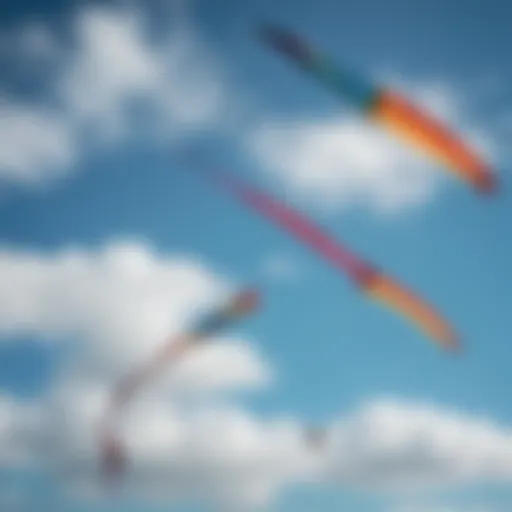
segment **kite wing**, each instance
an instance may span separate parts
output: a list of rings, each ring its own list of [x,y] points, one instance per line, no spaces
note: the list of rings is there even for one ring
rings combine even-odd
[[[383,302],[401,313],[414,323],[446,349],[455,349],[459,347],[456,335],[448,323],[429,305],[420,298],[349,251],[298,212],[229,174],[218,171],[206,171],[200,171],[216,185],[237,198],[246,205],[273,221],[308,245],[339,269],[346,273],[353,282],[370,296]]]
[[[491,169],[473,149],[466,144],[453,132],[400,95],[377,87],[348,70],[338,68],[329,62],[327,58],[317,52],[307,43],[296,35],[273,25],[265,25],[259,32],[264,41],[276,50],[294,60],[301,67],[356,107],[364,112],[372,119],[385,127],[399,137],[435,159],[453,172],[460,178],[470,183],[479,191],[488,193],[496,189],[496,179]]]

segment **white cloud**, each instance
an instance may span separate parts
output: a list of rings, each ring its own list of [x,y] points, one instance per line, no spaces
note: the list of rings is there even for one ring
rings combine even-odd
[[[334,480],[351,482],[355,485],[394,490],[425,488],[432,486],[450,486],[477,481],[498,481],[509,482],[512,478],[512,430],[501,427],[485,419],[456,414],[430,407],[389,401],[381,401],[363,408],[352,417],[341,423],[337,432],[337,446],[331,460],[329,473]]]
[[[235,508],[269,504],[287,487],[301,483],[363,487],[368,491],[393,491],[397,497],[430,490],[487,481],[508,483],[512,480],[512,433],[504,428],[481,419],[427,407],[390,401],[374,401],[330,427],[327,445],[314,454],[304,443],[304,431],[300,421],[289,418],[262,419],[231,405],[221,405],[184,408],[155,395],[154,399],[137,403],[127,411],[121,426],[130,460],[126,483],[126,494],[153,501],[194,497],[230,505]],[[40,408],[42,431],[25,429],[46,442],[33,443],[39,456],[73,489],[88,489],[89,495],[98,498],[98,445],[95,437],[97,424],[108,390],[100,386],[66,387],[61,383]],[[399,507],[400,512],[438,512],[434,507]],[[25,414],[16,419],[16,425],[33,425],[35,421]],[[447,506],[439,511],[452,511]]]
[[[0,104],[0,178],[11,181],[15,181],[27,184],[39,182],[42,177],[49,178],[58,176],[64,168],[71,166],[74,160],[76,148],[75,141],[66,118],[47,109],[41,108],[33,108],[27,105],[17,104],[4,99]]]
[[[30,25],[20,29],[18,50],[39,60],[52,57],[59,71],[50,88],[53,109],[46,108],[44,97],[38,105],[24,103],[20,98],[0,108],[0,175],[14,182],[30,183],[70,171],[74,159],[78,157],[85,141],[93,140],[98,144],[119,143],[135,133],[157,140],[163,138],[166,142],[183,137],[197,130],[207,129],[219,122],[226,94],[225,85],[218,64],[191,28],[169,31],[157,42],[150,39],[150,29],[145,23],[145,11],[126,8],[88,7],[77,11],[74,25],[77,45],[72,51],[64,51],[47,27]],[[134,117],[132,107],[136,101],[144,113],[144,121]]]
[[[0,251],[0,277],[7,287],[0,294],[0,333],[7,337],[30,333],[49,342],[75,335],[83,340],[81,348],[57,375],[55,381],[35,404],[24,404],[8,397],[0,399],[0,467],[32,467],[37,464],[56,474],[72,488],[87,489],[94,497],[99,491],[97,430],[113,386],[118,377],[153,355],[155,348],[171,333],[179,331],[199,312],[215,305],[232,290],[233,285],[214,275],[200,262],[184,256],[164,257],[137,243],[114,243],[94,251],[75,248],[47,255],[11,249]],[[282,425],[262,424],[241,411],[209,401],[183,402],[181,398],[243,389],[260,388],[270,383],[274,372],[250,342],[235,338],[218,338],[189,352],[187,357],[149,385],[133,403],[120,423],[133,464],[128,479],[133,481],[133,491],[148,498],[168,498],[183,491],[203,492],[211,499],[240,503],[257,500],[272,492],[279,481],[298,469],[287,460],[291,448],[282,442]],[[236,494],[232,495],[232,480],[241,481]],[[269,457],[275,467],[268,468]]]
[[[198,312],[218,303],[234,286],[209,272],[203,264],[186,257],[165,258],[137,243],[117,243],[92,251],[74,249],[44,254],[11,249],[0,251],[0,277],[6,286],[0,294],[0,333],[7,337],[30,333],[49,341],[78,334],[84,341],[81,349],[62,371],[36,404],[22,404],[6,397],[0,403],[0,467],[32,467],[37,464],[57,475],[66,489],[87,491],[90,499],[98,498],[98,428],[115,378],[145,360],[170,332],[177,332]],[[260,420],[224,401],[188,402],[177,400],[180,391],[197,392],[215,392],[260,387],[269,383],[273,375],[269,365],[248,341],[226,338],[215,340],[193,351],[131,404],[119,422],[131,461],[127,482],[127,491],[149,500],[199,496],[235,507],[252,506],[266,502],[287,482],[308,476],[312,467],[306,449],[302,446],[300,423],[292,420]]]
[[[258,355],[253,345],[241,340],[222,341],[218,341],[207,346],[203,346],[199,352],[176,367],[174,374],[169,380],[169,389],[208,389],[214,390],[235,389],[240,387],[253,388],[260,388],[270,383],[272,379],[272,373],[268,365]],[[215,372],[208,370],[215,368]]]
[[[6,337],[31,333],[48,340],[56,340],[78,335],[87,343],[86,352],[80,360],[83,374],[86,363],[88,372],[94,370],[95,378],[112,378],[129,365],[146,357],[171,334],[179,331],[200,311],[213,306],[233,288],[231,284],[215,276],[199,261],[185,256],[169,258],[160,256],[141,244],[121,242],[111,244],[95,251],[85,251],[77,248],[46,255],[16,250],[0,249],[0,278],[4,284],[0,293],[0,334]],[[261,386],[270,379],[270,370],[248,342],[226,339],[209,346],[178,368],[181,384],[196,384],[204,388],[227,388],[241,386]]]
[[[186,411],[156,401],[144,403],[130,411],[123,424],[124,439],[130,458],[130,466],[126,478],[126,492],[152,501],[183,497],[190,499],[199,496],[218,502],[243,505],[263,504],[289,482],[307,480],[314,467],[301,441],[301,428],[297,422],[277,420],[263,421],[233,407],[202,408]],[[51,448],[57,472],[71,474],[85,487],[94,485],[98,453],[94,429],[99,407],[95,415],[90,407],[88,417],[73,398],[65,409],[72,418],[75,412],[81,415],[75,425],[68,421],[68,429],[55,425],[55,438]],[[87,427],[78,429],[78,424]]]
[[[77,46],[70,52],[59,44],[49,29],[42,25],[30,25],[21,30],[24,52],[59,62],[60,73],[51,89],[59,106],[52,112],[15,101],[7,114],[20,125],[29,125],[29,138],[22,137],[23,130],[11,131],[8,143],[0,144],[0,174],[13,181],[32,182],[69,171],[74,159],[79,157],[85,140],[105,144],[118,144],[132,136],[168,143],[213,127],[234,138],[234,143],[251,152],[267,172],[275,173],[294,194],[329,208],[351,205],[368,206],[380,212],[390,213],[424,203],[433,197],[445,175],[436,165],[357,116],[348,114],[314,119],[303,118],[275,120],[257,124],[251,103],[243,92],[231,90],[227,73],[215,55],[179,14],[180,24],[158,38],[150,33],[144,8],[88,7],[77,11],[74,26]],[[466,134],[488,155],[496,156],[496,148],[485,133],[476,129],[466,120],[466,105],[452,89],[440,81],[421,86],[411,85],[402,88]],[[0,134],[7,132],[9,125],[0,126]],[[41,130],[47,124],[47,133]]]
[[[281,122],[261,126],[250,137],[249,146],[265,169],[272,173],[300,199],[319,204],[328,209],[351,206],[368,206],[380,212],[393,212],[428,200],[433,195],[438,179],[436,174],[398,142],[392,140],[369,123],[351,116],[340,118],[333,118],[321,120]]]
[[[361,411],[342,420],[339,426],[333,426],[327,446],[316,455],[308,451],[300,422],[286,419],[262,420],[234,408],[204,409],[187,412],[154,402],[132,411],[126,419],[125,434],[132,458],[131,488],[155,497],[162,494],[164,489],[173,493],[186,490],[193,495],[207,493],[210,498],[239,503],[263,503],[276,497],[283,488],[300,483],[335,483],[344,486],[360,486],[373,491],[392,490],[396,492],[417,490],[423,486],[451,487],[465,483],[469,485],[487,479],[508,482],[512,479],[511,462],[512,435],[506,430],[478,419],[435,410],[431,408],[387,402],[370,403]],[[72,433],[58,433],[60,442],[71,435]],[[78,455],[70,448],[68,454],[72,459]],[[83,432],[74,439],[81,438],[84,447]],[[234,489],[240,494],[231,495]],[[83,478],[88,472],[83,468]]]
[[[248,135],[247,146],[262,167],[275,176],[300,199],[319,204],[328,209],[351,206],[366,206],[380,213],[394,213],[426,202],[432,198],[447,174],[434,163],[369,121],[347,111],[341,115],[321,118],[279,120],[263,123]],[[441,84],[436,84],[410,87],[409,95],[459,130],[486,155],[495,155],[495,149],[487,136],[470,126],[463,114],[464,108],[452,90]]]
[[[260,418],[232,404],[224,392],[265,386],[272,381],[273,371],[250,342],[235,337],[220,339],[195,351],[157,379],[127,408],[119,424],[130,459],[125,492],[150,501],[197,497],[241,509],[246,506],[265,505],[276,498],[283,489],[300,483],[351,486],[375,491],[414,492],[488,481],[509,483],[512,479],[512,431],[484,419],[393,400],[373,401],[329,426],[326,446],[313,453],[304,442],[303,422],[293,418]],[[212,273],[200,262],[184,256],[165,257],[138,243],[116,243],[93,250],[72,249],[44,254],[12,249],[0,251],[0,332],[4,337],[30,333],[48,341],[76,335],[84,340],[81,349],[56,376],[56,380],[36,403],[22,403],[6,396],[0,400],[0,466],[31,467],[36,463],[57,475],[66,490],[86,492],[91,500],[99,497],[97,429],[115,379],[147,358],[169,333],[180,331],[194,314],[219,302],[234,286]],[[207,398],[217,394],[215,400],[182,401],[186,397]]]
[[[129,123],[124,114],[128,103],[132,99],[146,100],[153,108],[155,114],[161,114],[164,127],[171,130],[204,125],[215,119],[222,105],[223,93],[220,80],[212,64],[212,58],[201,44],[193,39],[192,34],[178,31],[159,44],[149,42],[147,29],[144,25],[144,17],[137,12],[99,9],[90,9],[80,16],[77,28],[79,49],[62,84],[63,93],[70,112],[82,120],[93,119],[98,127],[110,127],[118,130]]]
[[[78,17],[77,29],[79,46],[64,77],[63,85],[63,93],[72,114],[85,118],[94,117],[98,122],[99,127],[110,119],[117,121],[119,111],[127,97],[150,90],[155,82],[160,80],[158,61],[152,50],[142,39],[143,29],[141,21],[134,13],[122,14],[115,11],[110,12],[98,9],[89,9]]]

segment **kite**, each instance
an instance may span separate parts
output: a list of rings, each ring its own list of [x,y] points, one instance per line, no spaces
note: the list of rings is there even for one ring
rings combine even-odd
[[[193,166],[193,169],[209,179],[211,183],[233,196],[246,205],[274,222],[309,246],[340,270],[344,272],[355,285],[373,299],[380,301],[403,315],[419,327],[442,347],[453,352],[461,349],[458,337],[449,324],[429,305],[420,298],[370,264],[364,261],[347,249],[300,213],[232,175],[226,172],[197,166]]]
[[[125,468],[127,460],[120,439],[114,433],[111,422],[112,418],[133,396],[138,389],[165,367],[178,359],[190,348],[229,327],[237,321],[253,312],[260,304],[260,294],[256,289],[248,287],[242,290],[229,299],[222,307],[200,319],[195,326],[187,332],[167,340],[151,360],[144,366],[121,381],[114,391],[109,407],[100,428],[100,442],[102,454],[102,471],[108,482],[118,481]]]
[[[494,192],[497,186],[495,177],[489,166],[475,152],[447,127],[411,103],[403,96],[391,90],[373,85],[350,71],[334,67],[327,58],[319,53],[297,35],[273,25],[264,25],[260,31],[261,38],[274,49],[296,61],[300,67],[310,73],[376,122],[382,125],[406,142],[429,155],[481,192],[488,193]]]

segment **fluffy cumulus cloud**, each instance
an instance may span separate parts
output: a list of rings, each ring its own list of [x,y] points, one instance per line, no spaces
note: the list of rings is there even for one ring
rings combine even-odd
[[[125,417],[122,426],[123,439],[130,458],[130,466],[126,476],[125,496],[155,502],[183,499],[193,500],[198,499],[234,507],[259,506],[268,504],[286,484],[309,480],[312,476],[315,462],[309,455],[302,442],[300,423],[290,420],[275,420],[263,421],[235,407],[224,406],[204,407],[186,411],[158,401],[148,401],[134,407]],[[59,402],[59,411],[73,412],[66,426],[54,425],[48,440],[52,455],[52,468],[66,483],[67,489],[88,489],[98,496],[98,450],[95,425],[100,411],[98,398],[91,397],[91,401],[79,407],[74,400]],[[53,413],[53,420],[60,423],[63,417]]]
[[[192,35],[179,30],[155,44],[148,41],[148,28],[139,12],[97,9],[91,9],[79,17],[77,25],[78,52],[74,57],[61,84],[62,90],[70,115],[84,121],[92,120],[96,126],[104,128],[110,136],[122,136],[127,124],[124,114],[130,100],[147,101],[155,114],[161,114],[161,127],[164,132],[203,126],[216,119],[222,105],[223,89],[212,64],[213,59]]]
[[[0,256],[0,273],[8,286],[0,299],[0,331],[4,339],[26,335],[36,336],[44,343],[66,342],[71,338],[81,339],[79,345],[38,402],[28,404],[3,395],[0,401],[0,466],[18,469],[38,467],[55,474],[73,490],[88,490],[89,497],[98,492],[98,426],[114,383],[123,374],[152,355],[156,347],[171,335],[180,331],[200,313],[213,307],[233,292],[234,284],[216,275],[201,262],[185,256],[164,257],[138,243],[119,242],[88,251],[77,248],[46,254],[4,249]],[[228,503],[259,502],[269,496],[287,475],[298,472],[301,456],[297,449],[300,444],[299,426],[291,422],[270,422],[266,425],[224,401],[217,405],[210,400],[189,410],[181,406],[183,397],[225,396],[228,391],[261,388],[272,382],[273,370],[250,341],[234,337],[217,339],[190,353],[170,372],[150,383],[140,398],[119,422],[133,461],[129,478],[137,495],[162,499],[186,493]],[[231,480],[240,478],[240,485],[233,491]]]
[[[235,337],[218,339],[190,353],[160,378],[155,378],[122,415],[118,425],[130,458],[125,490],[127,497],[160,502],[181,499],[200,499],[237,510],[268,505],[283,489],[296,484],[358,487],[367,490],[397,493],[465,485],[484,481],[512,481],[512,431],[483,419],[427,406],[382,399],[368,403],[327,425],[325,444],[314,449],[305,442],[303,422],[293,417],[262,418],[246,411],[225,393],[245,389],[261,389],[272,382],[274,370],[250,341]],[[0,251],[0,278],[4,284],[0,293],[0,332],[5,339],[28,334],[39,338],[42,343],[60,343],[75,337],[82,342],[37,402],[22,402],[4,394],[0,399],[0,465],[4,468],[40,468],[56,476],[64,488],[77,499],[101,500],[101,482],[98,475],[98,427],[114,382],[135,364],[145,360],[168,335],[180,331],[200,312],[210,308],[233,291],[235,284],[211,271],[205,264],[186,255],[167,257],[137,242],[120,242],[93,249],[72,248],[53,253],[36,253],[14,249]]]
[[[56,342],[78,336],[85,342],[85,351],[80,360],[82,373],[93,368],[96,378],[110,378],[124,367],[146,356],[168,336],[178,332],[203,311],[211,307],[233,290],[233,284],[209,271],[201,261],[185,255],[165,258],[143,245],[133,242],[118,242],[93,250],[71,248],[55,253],[41,254],[25,251],[4,249],[0,250],[0,277],[6,285],[0,293],[0,332],[5,336],[35,335],[49,342]],[[249,386],[263,384],[270,376],[270,371],[249,342],[232,338],[207,347],[177,369],[180,382],[218,388],[244,383]],[[208,373],[212,366],[216,371]]]
[[[392,140],[372,126],[354,116],[315,120],[297,120],[267,123],[256,129],[249,139],[249,145],[262,166],[272,173],[302,201],[314,202],[330,209],[345,205],[369,205],[381,211],[392,211],[426,200],[431,196],[437,177],[414,158],[403,146]]]
[[[6,180],[30,184],[40,181],[42,171],[46,177],[56,177],[73,163],[76,148],[76,144],[68,120],[60,114],[44,108],[34,108],[5,100],[0,103],[0,175]]]
[[[477,481],[509,481],[512,477],[512,430],[503,428],[484,419],[461,415],[425,406],[383,400],[363,408],[352,417],[342,422],[336,430],[335,445],[328,467],[329,478],[342,482],[349,481],[358,486],[395,490],[459,484]]]
[[[143,9],[87,7],[78,10],[74,22],[74,43],[72,51],[60,44],[47,27],[39,25],[26,26],[14,34],[5,34],[0,46],[12,49],[0,53],[0,59],[9,59],[14,47],[19,54],[18,66],[31,70],[47,71],[47,67],[53,70],[42,79],[47,82],[42,90],[49,91],[49,97],[42,97],[39,102],[28,103],[19,97],[12,97],[0,85],[0,176],[12,182],[33,183],[52,178],[57,174],[72,170],[85,140],[101,144],[119,142],[134,134],[136,127],[141,125],[140,118],[134,118],[134,106],[139,105],[139,116],[144,116],[143,127],[137,135],[148,134],[168,141],[211,126],[216,123],[223,108],[224,87],[214,58],[191,30],[173,27],[157,40],[153,37]]]
[[[47,26],[30,24],[0,40],[0,59],[13,54],[4,48],[17,48],[21,64],[31,70],[52,68],[51,83],[43,88],[50,91],[52,110],[46,107],[46,97],[39,105],[27,104],[0,91],[0,176],[11,181],[31,183],[52,178],[72,169],[79,160],[84,141],[94,141],[100,144],[119,143],[134,135],[169,142],[213,127],[231,133],[233,145],[251,153],[266,171],[274,174],[294,193],[302,198],[332,208],[362,204],[380,212],[395,212],[429,201],[446,177],[438,167],[375,127],[347,111],[338,116],[307,118],[302,117],[267,119],[262,122],[251,113],[244,117],[239,114],[248,108],[247,92],[232,90],[226,71],[218,57],[189,25],[167,27],[157,38],[151,30],[145,8],[121,7],[88,7],[77,10],[73,25],[74,43],[71,50],[59,42]],[[386,77],[387,82],[395,84],[461,131],[487,155],[497,156],[489,136],[475,129],[469,117],[471,102],[441,81],[418,85],[393,77]]]
[[[413,206],[425,203],[433,197],[445,176],[439,167],[371,122],[347,110],[336,116],[310,118],[280,119],[263,122],[250,133],[247,139],[247,147],[261,167],[279,179],[291,192],[302,200],[319,204],[329,209],[351,206],[367,206],[380,213],[394,213]],[[401,87],[409,96],[463,133],[466,139],[476,146],[484,156],[494,155],[494,147],[490,144],[489,137],[473,128],[466,116],[466,109],[453,89],[437,83]]]
[[[156,347],[171,334],[182,330],[199,313],[212,307],[231,293],[235,285],[211,272],[204,264],[189,257],[164,257],[138,243],[113,243],[102,248],[86,251],[77,248],[45,254],[16,250],[3,250],[0,256],[0,273],[11,291],[0,298],[0,331],[4,338],[28,334],[38,336],[44,343],[56,343],[77,336],[81,341],[79,351],[75,352],[37,403],[23,403],[5,396],[0,401],[0,466],[15,468],[36,466],[57,475],[66,489],[98,499],[98,427],[114,383],[120,375],[153,354]],[[242,507],[265,503],[286,482],[310,475],[312,465],[302,441],[300,423],[291,419],[262,421],[222,399],[226,391],[261,388],[272,382],[273,370],[250,341],[236,338],[222,338],[193,351],[161,379],[155,379],[126,412],[119,425],[131,459],[128,483],[131,495],[156,500],[194,496],[231,506]],[[178,391],[198,397],[219,397],[219,401],[185,401]]]
[[[45,107],[47,97],[38,105],[30,105],[0,92],[0,178],[23,183],[45,181],[72,169],[79,160],[84,141],[100,144],[118,144],[132,136],[170,142],[213,128],[231,136],[233,145],[251,153],[265,171],[276,176],[297,196],[332,209],[352,205],[369,207],[379,212],[392,213],[426,202],[433,197],[446,176],[439,168],[371,124],[345,110],[338,116],[307,118],[300,116],[261,120],[247,100],[247,92],[233,90],[221,60],[189,25],[167,27],[157,38],[151,30],[145,8],[91,7],[79,9],[73,22],[74,43],[71,50],[60,44],[47,27],[40,25],[26,25],[7,45],[0,39],[0,58],[6,59],[13,52],[1,51],[7,47],[18,49],[20,62],[28,69],[56,69],[45,89],[50,91],[52,110]],[[469,117],[471,102],[441,81],[418,85],[393,77],[386,77],[386,81],[397,85],[459,130],[487,155],[498,156],[489,136],[475,129],[473,120]]]
[[[399,493],[457,486],[489,480],[507,482],[512,481],[512,431],[486,420],[433,407],[382,399],[367,404],[332,423],[328,428],[325,444],[313,449],[304,442],[304,425],[294,417],[260,418],[229,401],[185,403],[150,390],[144,400],[136,400],[125,412],[119,425],[130,459],[125,488],[126,497],[159,502],[182,499],[202,500],[238,510],[266,506],[284,489],[297,484],[359,487],[371,491]],[[98,477],[98,425],[111,387],[94,373],[86,372],[77,379],[76,372],[63,372],[40,402],[22,403],[4,396],[0,402],[0,462],[3,467],[31,467],[35,464],[58,477],[62,488],[84,499],[101,500],[101,482]],[[213,358],[202,366],[201,374],[229,374],[239,361],[220,342],[218,359]],[[252,385],[263,385],[266,365],[250,350],[245,364],[254,366],[254,375],[260,375]],[[236,372],[227,380],[232,387],[246,386],[247,382]],[[27,311],[31,316],[37,308],[33,302]],[[199,357],[199,352],[189,355],[190,362]],[[92,342],[87,349],[95,353],[96,346]],[[42,323],[42,331],[47,333],[48,325]],[[121,355],[123,348],[119,347],[114,355]],[[78,367],[85,362],[82,356]]]
[[[132,459],[127,482],[130,495],[157,501],[193,497],[237,507],[265,505],[287,486],[299,483],[332,482],[332,469],[339,485],[352,485],[356,482],[369,488],[396,489],[396,485],[407,488],[408,484],[431,485],[435,482],[450,485],[464,481],[470,483],[487,478],[510,480],[512,476],[510,469],[512,435],[497,425],[486,425],[473,418],[466,418],[431,409],[386,402],[377,402],[346,418],[333,428],[327,446],[315,454],[305,447],[301,424],[290,418],[262,420],[231,406],[184,411],[155,401],[141,403],[128,413],[123,424],[123,434]],[[11,409],[12,423],[31,439],[36,453],[48,463],[72,488],[93,490],[97,484],[97,462],[98,452],[95,435],[95,423],[101,411],[101,393],[90,388],[77,394],[73,391],[53,397],[47,409],[35,409],[43,416],[38,419],[28,408]],[[43,426],[47,430],[34,430],[33,425]],[[36,436],[44,438],[45,442],[34,442]],[[472,449],[474,454],[467,456],[463,452]],[[463,467],[470,458],[470,469]]]

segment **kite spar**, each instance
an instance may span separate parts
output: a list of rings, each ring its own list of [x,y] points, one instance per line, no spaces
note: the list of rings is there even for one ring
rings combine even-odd
[[[468,182],[480,192],[489,193],[496,189],[496,179],[488,165],[479,157],[475,151],[444,125],[411,103],[403,96],[393,91],[378,87],[347,70],[336,67],[323,55],[319,53],[297,35],[274,25],[263,25],[259,31],[260,38],[275,50],[294,60],[301,68],[318,79],[374,121],[382,125],[399,137],[444,165],[462,179]]]

